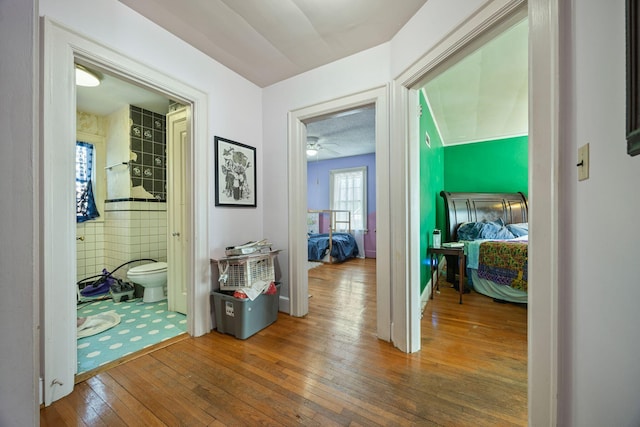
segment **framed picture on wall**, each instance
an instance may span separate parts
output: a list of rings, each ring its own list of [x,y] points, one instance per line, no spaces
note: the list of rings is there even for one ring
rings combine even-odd
[[[256,182],[256,148],[216,136],[214,140],[215,150],[215,206],[245,207],[256,207],[256,193],[257,189]]]
[[[626,110],[626,131],[627,151],[629,155],[634,156],[640,154],[640,70],[639,66],[640,46],[640,39],[638,29],[638,24],[640,21],[640,0],[626,0],[626,99],[627,103]]]

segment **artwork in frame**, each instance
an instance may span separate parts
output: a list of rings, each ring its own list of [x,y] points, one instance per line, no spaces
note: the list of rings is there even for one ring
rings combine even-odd
[[[627,97],[626,116],[626,131],[627,153],[632,156],[640,154],[640,69],[639,65],[640,53],[640,35],[638,29],[638,25],[640,22],[640,0],[626,0],[626,93]]]
[[[256,176],[256,148],[216,136],[214,140],[215,144],[215,206],[256,207]]]

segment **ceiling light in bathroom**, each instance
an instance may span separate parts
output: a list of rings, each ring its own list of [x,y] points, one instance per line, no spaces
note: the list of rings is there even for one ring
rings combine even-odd
[[[79,64],[75,64],[76,85],[81,86],[90,87],[94,87],[100,85],[100,79],[98,75],[94,72]]]

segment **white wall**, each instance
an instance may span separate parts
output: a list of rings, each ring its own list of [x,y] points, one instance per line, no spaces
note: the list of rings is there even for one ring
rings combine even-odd
[[[287,142],[287,115],[290,111],[383,85],[389,80],[389,45],[385,44],[276,84],[264,89],[263,94],[264,164],[270,165],[263,175],[264,203],[264,224],[265,236],[278,248],[284,251],[278,258],[283,286],[281,292],[283,297],[289,297],[288,258],[288,242],[289,230],[288,207]],[[306,181],[299,184],[306,187]]]
[[[2,294],[0,301],[0,417],[0,426],[34,426],[38,424],[38,408],[39,344],[37,339],[38,299],[38,222],[38,120],[37,116],[38,76],[37,9],[35,0],[2,0],[0,4],[0,114],[0,127],[3,131],[0,147],[0,274],[0,287]]]
[[[97,0],[89,2],[78,0],[40,0],[40,15],[45,16],[143,63],[209,94],[209,140],[213,146],[213,137],[217,135],[252,146],[257,147],[258,177],[263,171],[261,90],[256,86],[128,8],[116,0]],[[215,208],[212,202],[210,212],[210,247],[222,248],[234,243],[241,243],[263,237],[262,216],[263,209],[261,183],[258,178],[258,208]],[[214,200],[213,174],[202,179],[210,179],[210,200]],[[213,148],[210,151],[210,163],[213,167]]]
[[[430,0],[390,42],[283,81],[263,89],[263,132],[265,151],[264,164],[279,166],[269,168],[264,175],[264,195],[265,199],[264,228],[266,235],[277,247],[286,251],[278,258],[284,283],[288,285],[288,265],[286,253],[288,246],[288,216],[287,171],[284,167],[287,156],[287,112],[378,87],[387,84],[399,73],[409,66],[432,47],[456,26],[473,13],[479,5],[487,3],[487,0],[462,1]],[[288,296],[288,286],[283,286],[283,296]]]
[[[73,237],[66,230],[76,226],[64,220],[69,204],[59,202],[71,194],[60,185],[71,172],[72,158],[65,154],[70,132],[68,127],[75,117],[63,118],[72,104],[71,56],[65,57],[72,43],[81,46],[79,52],[86,51],[89,58],[94,52],[97,58],[105,58],[105,64],[123,63],[128,70],[135,70],[134,75],[142,76],[141,70],[149,70],[139,79],[173,88],[178,99],[181,93],[197,101],[192,112],[199,122],[194,126],[193,152],[199,156],[190,160],[194,167],[186,172],[199,174],[191,177],[193,194],[199,199],[190,203],[195,206],[191,226],[200,231],[192,240],[191,276],[194,283],[189,302],[189,331],[197,335],[207,332],[210,326],[208,253],[211,249],[262,236],[262,207],[251,209],[218,209],[209,204],[214,194],[203,195],[205,190],[213,191],[212,179],[213,150],[207,150],[216,134],[256,146],[258,150],[258,172],[261,165],[261,124],[260,89],[130,10],[115,0],[98,0],[89,5],[79,0],[52,1],[42,1],[40,12],[49,19],[45,22],[47,48],[44,53],[45,101],[54,92],[53,100],[43,108],[46,133],[43,138],[43,151],[45,156],[58,159],[43,169],[52,178],[42,182],[48,197],[43,197],[44,203],[51,206],[43,216],[45,220],[43,265],[47,270],[45,296],[46,304],[41,313],[47,321],[45,371],[45,404],[58,399],[71,392],[72,387],[74,338],[71,329],[74,322],[73,301],[63,292],[65,280],[60,281],[60,276],[48,273],[69,264],[75,270],[71,245]],[[54,138],[57,129],[52,122],[54,117],[61,122],[59,138]],[[64,240],[65,250],[52,250],[52,244]],[[49,284],[55,276],[60,290]],[[61,218],[59,227],[52,226],[56,221],[53,217]],[[59,192],[65,197],[53,198],[54,192]],[[55,110],[52,106],[58,102],[63,106]],[[55,29],[65,25],[68,30]],[[76,38],[71,32],[82,35]]]
[[[638,283],[638,229],[633,223],[640,206],[636,188],[640,178],[640,157],[627,157],[624,142],[624,6],[622,2],[573,1],[574,49],[564,52],[571,68],[562,76],[563,93],[571,96],[560,104],[567,127],[561,131],[567,142],[561,148],[562,164],[557,168],[562,181],[561,230],[563,245],[560,299],[559,426],[640,425],[640,366],[637,362],[640,349],[640,335],[635,328],[640,290]],[[396,43],[412,30],[406,27],[391,43],[265,89],[263,104],[260,90],[113,0],[87,2],[66,0],[41,0],[41,13],[163,70],[210,94],[210,136],[219,135],[258,147],[259,172],[264,178],[258,193],[258,210],[211,209],[211,247],[222,247],[236,234],[240,241],[264,234],[280,247],[287,248],[287,177],[283,166],[286,155],[286,111],[385,83],[396,71],[404,68],[428,48],[428,41],[421,52],[414,39],[408,47]],[[4,294],[0,301],[0,339],[13,345],[2,345],[0,371],[0,425],[37,425],[36,385],[38,344],[35,338],[37,294],[31,284],[38,282],[37,196],[28,196],[38,181],[37,163],[33,160],[37,146],[32,98],[35,87],[37,43],[36,26],[32,18],[36,1],[10,0],[0,2],[0,90],[0,119],[7,143],[0,145],[0,208],[4,221],[0,222],[2,253],[0,260],[0,280]],[[432,10],[443,16],[465,16],[474,8],[462,1],[429,0],[417,16]],[[591,148],[591,178],[576,184],[575,149],[588,141]],[[147,48],[155,43],[162,45],[158,50]],[[423,22],[410,22],[420,27]],[[24,287],[8,285],[22,283]]]
[[[393,79],[406,70],[411,64],[417,60],[471,16],[471,12],[479,9],[483,6],[491,2],[491,0],[429,0],[394,37],[391,42],[391,75]]]
[[[638,226],[640,169],[640,156],[631,157],[626,154],[625,133],[625,10],[624,1],[574,0],[571,5],[573,16],[573,30],[566,42],[573,43],[574,49],[564,56],[570,67],[562,81],[568,98],[562,106],[566,121],[567,147],[562,147],[563,161],[559,169],[563,187],[562,226],[559,232],[564,248],[560,267],[570,266],[561,277],[560,298],[559,425],[576,426],[640,426],[640,334],[638,330],[640,293],[640,230]],[[590,143],[590,179],[577,183],[576,161],[577,147]]]
[[[131,148],[130,141],[130,134],[131,130],[130,119],[130,105],[124,105],[107,116],[106,147],[106,157],[104,162],[105,166],[110,165],[119,164],[130,159]],[[130,168],[124,167],[117,167],[107,170],[107,178],[105,184],[107,188],[106,195],[106,199],[120,199],[132,197],[131,192],[131,183]]]

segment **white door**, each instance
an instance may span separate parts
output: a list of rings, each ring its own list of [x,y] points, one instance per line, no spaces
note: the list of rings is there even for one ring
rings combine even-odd
[[[189,153],[190,137],[190,122],[189,107],[167,114],[167,190],[168,212],[168,239],[167,248],[168,270],[167,294],[169,310],[187,314],[187,253],[189,246],[189,232],[186,220],[187,199],[188,195],[185,187],[187,162],[187,153]]]

